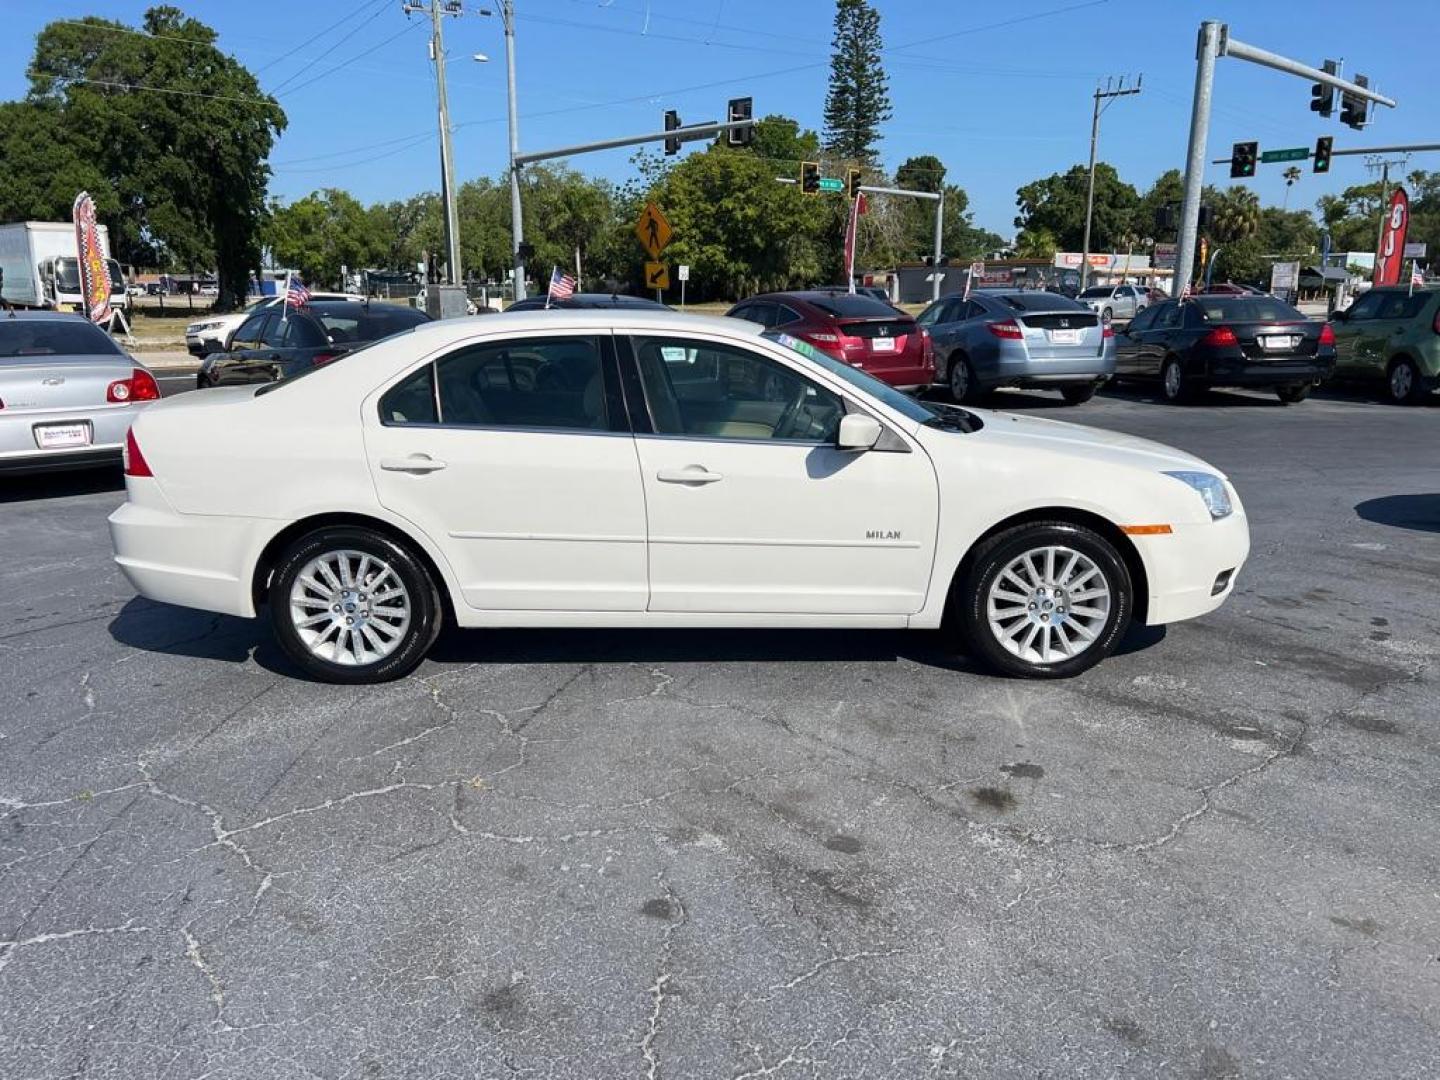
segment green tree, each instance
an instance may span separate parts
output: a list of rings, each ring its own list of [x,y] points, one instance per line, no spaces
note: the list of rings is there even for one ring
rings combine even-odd
[[[797,120],[778,114],[770,114],[756,122],[753,141],[744,151],[771,162],[778,175],[792,174],[798,176],[799,163],[803,161],[817,161],[820,156],[820,143],[818,135],[812,130],[802,129]],[[723,134],[716,142],[723,141]]]
[[[104,221],[110,226],[115,255],[125,261],[171,267],[217,267],[223,307],[243,300],[250,272],[259,267],[268,155],[287,118],[273,98],[263,95],[253,74],[215,46],[215,31],[171,6],[157,6],[146,11],[140,32],[121,23],[92,17],[49,24],[39,35],[30,69],[30,102],[55,110],[62,139],[82,161],[90,162],[104,180],[91,190],[100,206],[118,206]],[[68,216],[68,201],[46,216]]]
[[[1017,235],[1014,249],[1016,257],[1026,259],[1049,259],[1060,249],[1053,233],[1044,226],[1026,227]]]
[[[1239,185],[1233,185],[1212,202],[1210,234],[1219,242],[1232,244],[1252,238],[1260,231],[1261,209],[1258,197],[1252,190]]]
[[[837,0],[829,84],[824,105],[825,148],[839,158],[861,163],[875,163],[876,145],[881,139],[879,127],[892,116],[887,79],[883,66],[879,15],[867,0]]]
[[[1065,173],[1058,173],[1032,182],[1018,189],[1016,227],[1022,230],[1044,229],[1052,234],[1062,250],[1079,251],[1083,243],[1088,174],[1086,166],[1077,164]],[[1094,205],[1090,249],[1100,251],[1116,247],[1130,229],[1140,203],[1139,196],[1133,187],[1121,181],[1114,167],[1099,161],[1096,166]]]
[[[298,270],[304,281],[312,287],[339,282],[341,266],[356,270],[375,264],[385,254],[383,238],[374,231],[374,218],[361,204],[346,192],[336,189],[323,189],[287,206],[273,206],[266,232],[268,243],[280,265]]]
[[[975,227],[968,204],[968,194],[959,185],[945,184],[946,168],[936,156],[925,154],[909,158],[897,168],[893,185],[902,189],[932,192],[944,191],[945,203],[942,224],[942,252],[954,261],[971,259],[999,247],[1004,241],[997,235]],[[928,201],[901,200],[904,204],[905,232],[897,254],[901,260],[916,260],[933,253],[934,205]]]
[[[86,189],[94,196],[101,221],[114,221],[120,206],[118,196],[99,168],[81,155],[66,134],[59,108],[52,103],[16,102],[0,104],[0,159],[5,165],[0,171],[0,221],[69,219],[76,193]]]
[[[1147,236],[1158,239],[1173,239],[1175,230],[1161,230],[1158,224],[1158,216],[1166,206],[1174,208],[1177,220],[1183,197],[1184,180],[1179,169],[1171,169],[1160,175],[1140,199],[1131,223],[1131,231],[1138,236]]]
[[[1330,232],[1332,240],[1331,246],[1333,251],[1373,251],[1377,245],[1382,196],[1381,183],[1376,182],[1348,187],[1338,196],[1322,196],[1316,204],[1325,228]]]

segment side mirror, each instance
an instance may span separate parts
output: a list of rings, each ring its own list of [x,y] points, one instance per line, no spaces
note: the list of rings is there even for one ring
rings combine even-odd
[[[843,451],[863,452],[872,448],[881,436],[883,428],[879,421],[868,415],[860,413],[851,413],[844,416],[840,423],[837,441],[837,448]]]

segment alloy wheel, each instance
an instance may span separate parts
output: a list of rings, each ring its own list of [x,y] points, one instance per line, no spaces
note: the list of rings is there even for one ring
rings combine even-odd
[[[1409,398],[1413,392],[1414,385],[1413,380],[1414,376],[1410,365],[1402,362],[1394,365],[1390,373],[1389,383],[1392,398],[1397,401],[1403,401]]]
[[[1069,659],[1086,651],[1097,641],[1110,615],[1112,600],[1111,584],[1097,563],[1085,553],[1063,545],[1048,545],[1023,552],[994,577],[986,598],[986,615],[993,638],[1008,652],[1024,662],[1046,664]]]
[[[295,578],[289,596],[289,617],[302,643],[316,657],[336,664],[359,667],[376,663],[391,655],[404,642],[411,621],[412,604],[409,592],[392,565],[373,554],[353,550],[327,551],[307,562]]]
[[[958,402],[964,400],[969,392],[969,368],[963,357],[956,356],[951,359],[949,367],[949,385],[952,398]]]

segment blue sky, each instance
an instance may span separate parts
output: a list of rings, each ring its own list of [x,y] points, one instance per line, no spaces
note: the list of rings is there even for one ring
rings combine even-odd
[[[978,224],[1010,236],[1017,186],[1087,159],[1092,90],[1107,76],[1144,74],[1144,92],[1115,102],[1102,121],[1100,154],[1141,190],[1166,168],[1183,166],[1193,79],[1195,31],[1203,17],[1226,21],[1237,39],[1315,63],[1334,56],[1400,102],[1360,134],[1308,111],[1308,83],[1229,58],[1219,63],[1209,157],[1225,156],[1232,141],[1255,139],[1265,148],[1311,145],[1320,134],[1334,135],[1336,148],[1430,141],[1440,134],[1432,50],[1412,44],[1440,38],[1440,4],[1312,1],[1050,0],[981,4],[947,0],[878,0],[895,116],[884,128],[882,162],[891,170],[910,154],[935,153],[969,194]],[[675,107],[687,122],[721,118],[728,97],[751,94],[758,116],[778,111],[820,128],[833,12],[833,0],[516,0],[521,148],[535,150],[660,128],[663,110]],[[193,0],[177,5],[218,30],[220,46],[249,66],[286,109],[291,124],[274,151],[272,191],[288,201],[325,185],[345,188],[367,203],[439,187],[434,83],[427,55],[428,18],[402,13],[400,0]],[[476,15],[484,0],[466,0],[467,15],[444,21],[458,177],[502,174],[506,155],[504,48],[499,18]],[[8,31],[0,40],[0,99],[20,97],[36,31],[48,21],[96,14],[137,25],[147,4],[138,0],[0,0]],[[1368,179],[1361,159],[1341,157],[1326,178],[1307,173],[1290,193],[1290,206],[1311,209],[1319,196]],[[571,163],[587,173],[622,180],[632,174],[628,149],[580,157]],[[1267,205],[1284,200],[1283,165],[1262,166],[1254,186]],[[1416,155],[1410,167],[1440,168],[1440,155]],[[1216,166],[1206,179],[1228,183],[1227,170]]]

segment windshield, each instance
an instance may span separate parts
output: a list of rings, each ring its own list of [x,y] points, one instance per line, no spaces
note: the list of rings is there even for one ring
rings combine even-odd
[[[0,358],[55,355],[100,355],[109,357],[123,354],[109,335],[95,326],[80,319],[48,319],[7,319],[0,323]]]
[[[58,290],[66,292],[78,292],[80,288],[78,261],[74,258],[57,258],[55,262],[55,270],[56,286]]]
[[[1092,298],[1103,298],[1111,296],[1114,290],[1110,285],[1103,287],[1095,287],[1087,289],[1079,294],[1079,297],[1083,299]]]

